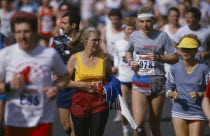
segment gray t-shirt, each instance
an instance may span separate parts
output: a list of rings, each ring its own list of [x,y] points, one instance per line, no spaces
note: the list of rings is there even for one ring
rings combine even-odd
[[[141,31],[136,31],[131,34],[128,45],[126,48],[126,51],[132,53],[135,51],[136,54],[139,55],[147,55],[147,53],[149,53],[154,52],[155,54],[164,55],[164,51],[166,51],[168,55],[171,55],[177,52],[173,45],[171,40],[168,35],[164,32],[158,30],[154,30],[154,31],[151,36],[148,37],[144,36],[142,31],[140,30]],[[157,61],[153,61],[154,63],[154,74],[150,74],[153,75],[164,75],[165,73],[164,67],[163,63]],[[148,64],[150,63],[149,61]],[[141,69],[141,66],[140,67]]]

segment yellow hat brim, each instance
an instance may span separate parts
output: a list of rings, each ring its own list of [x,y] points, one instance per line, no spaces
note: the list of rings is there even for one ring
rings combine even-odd
[[[177,47],[178,48],[199,48],[199,43],[194,39],[187,37],[185,38],[183,38],[180,43]]]

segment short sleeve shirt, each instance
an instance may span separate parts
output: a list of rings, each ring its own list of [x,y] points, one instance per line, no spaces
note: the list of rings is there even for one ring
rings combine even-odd
[[[173,45],[171,40],[168,35],[164,32],[158,30],[154,30],[154,31],[151,36],[148,37],[144,36],[142,30],[133,32],[129,40],[128,46],[126,47],[126,51],[129,52],[133,53],[134,52],[138,55],[146,55],[153,52],[153,53],[161,55],[164,55],[164,51],[165,51],[170,55],[171,55],[177,52]],[[154,75],[164,75],[165,73],[164,67],[163,63],[156,61],[155,60],[154,69]]]

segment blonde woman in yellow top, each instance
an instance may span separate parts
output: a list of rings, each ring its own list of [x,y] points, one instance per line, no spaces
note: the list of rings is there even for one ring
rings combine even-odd
[[[107,121],[109,112],[105,96],[106,92],[103,88],[105,76],[111,75],[111,66],[110,61],[108,55],[102,52],[99,47],[101,40],[101,32],[97,28],[91,27],[83,29],[81,34],[81,38],[80,38],[83,43],[85,48],[84,51],[74,54],[70,59],[68,63],[68,69],[71,75],[75,72],[75,81],[70,82],[69,86],[77,89],[74,95],[73,94],[71,109],[73,122],[76,136],[102,136],[104,131],[105,125]]]

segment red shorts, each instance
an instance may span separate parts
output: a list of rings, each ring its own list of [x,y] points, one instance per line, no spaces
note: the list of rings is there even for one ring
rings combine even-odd
[[[79,117],[87,117],[92,114],[95,113],[103,111],[108,109],[108,106],[105,97],[102,96],[98,94],[92,94],[84,92],[78,92],[80,91],[76,92],[75,93],[72,98],[71,111],[74,116]]]
[[[52,136],[52,123],[44,123],[42,124],[37,125],[39,126],[33,127],[29,127],[31,128],[25,127],[16,127],[6,126],[6,135],[9,136]]]

